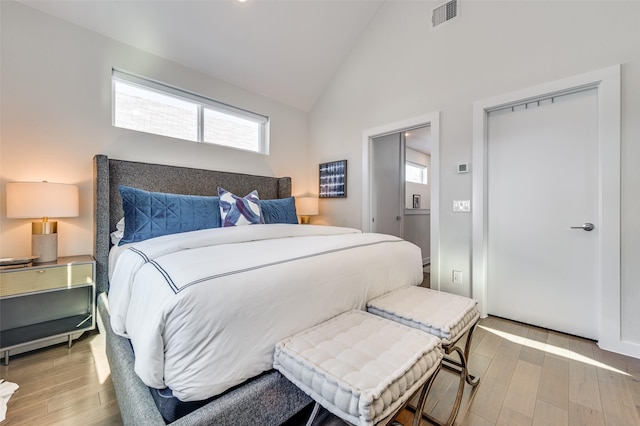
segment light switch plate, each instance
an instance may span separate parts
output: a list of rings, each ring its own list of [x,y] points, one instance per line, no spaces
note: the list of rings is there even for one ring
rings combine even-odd
[[[470,212],[471,207],[471,203],[470,200],[454,200],[453,203],[453,211],[456,212]]]

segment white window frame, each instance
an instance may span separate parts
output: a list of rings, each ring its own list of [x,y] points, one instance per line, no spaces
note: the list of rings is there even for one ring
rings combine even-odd
[[[196,142],[267,155],[269,154],[269,144],[270,122],[269,117],[227,104],[181,89],[120,70],[112,69],[112,126],[122,128],[115,124],[116,111],[115,88],[117,81],[152,91],[181,100],[189,101],[197,105],[197,140],[183,139],[192,142]],[[204,140],[204,109],[210,109],[225,114],[256,122],[259,126],[259,136],[258,151],[226,144],[221,144]],[[133,130],[147,133],[140,130]]]
[[[422,164],[417,163],[410,161],[405,161],[405,168],[408,166],[416,168],[421,170],[421,182],[416,182],[408,180],[407,181],[406,170],[405,173],[405,181],[417,183],[426,185],[427,183],[428,185],[427,178],[428,180],[427,173],[427,166]]]

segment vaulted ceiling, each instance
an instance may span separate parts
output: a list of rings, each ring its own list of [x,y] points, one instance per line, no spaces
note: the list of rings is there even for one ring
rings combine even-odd
[[[236,0],[176,1],[169,0],[137,1],[103,0],[99,1],[63,0],[20,0],[25,4],[111,38],[176,62],[243,88],[279,101],[304,111],[309,111],[353,46],[383,4],[383,0],[354,1],[300,0],[250,0],[242,2]]]

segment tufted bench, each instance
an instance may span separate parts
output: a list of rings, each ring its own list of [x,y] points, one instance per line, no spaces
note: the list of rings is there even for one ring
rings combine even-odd
[[[459,361],[445,356],[442,366],[459,374],[459,383],[456,399],[446,425],[453,425],[461,403],[465,382],[475,387],[479,383],[479,379],[469,374],[468,369],[469,352],[473,333],[480,316],[476,300],[456,295],[414,286],[399,289],[381,296],[368,302],[367,307],[368,312],[426,332],[439,338],[444,349],[445,355],[458,354]],[[468,332],[464,351],[455,344]],[[427,415],[423,415],[436,425],[442,423]]]
[[[319,404],[335,415],[354,425],[383,425],[389,423],[414,394],[421,390],[418,405],[422,409],[432,379],[440,368],[443,355],[439,339],[422,332],[359,310],[352,310],[283,340],[276,345],[273,367],[316,401],[316,406],[308,425],[312,422]],[[421,416],[414,416],[414,426],[419,424]]]

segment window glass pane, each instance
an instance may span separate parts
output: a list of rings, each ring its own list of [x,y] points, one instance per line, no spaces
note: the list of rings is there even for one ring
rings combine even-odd
[[[113,91],[113,126],[186,140],[209,143],[267,154],[269,150],[269,117],[210,99],[197,94],[142,77],[112,69]]]
[[[206,108],[204,110],[204,117],[203,140],[206,142],[235,147],[236,148],[260,152],[260,142],[261,124],[254,121]]]
[[[198,105],[175,97],[162,94],[152,90],[147,90],[134,85],[130,85],[120,81],[115,81],[115,92],[114,125],[118,127],[182,139],[198,141]]]
[[[426,184],[426,168],[423,166],[418,166],[411,163],[405,163],[405,180],[411,182],[419,183],[422,184]]]

